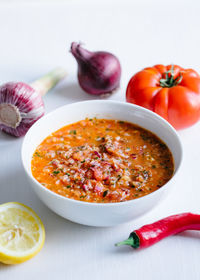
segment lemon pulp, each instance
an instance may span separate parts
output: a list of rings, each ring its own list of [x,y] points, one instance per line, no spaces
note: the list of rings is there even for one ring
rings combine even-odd
[[[0,205],[0,261],[7,264],[14,264],[23,262],[29,259],[35,255],[40,251],[43,246],[45,238],[45,232],[43,224],[40,219],[33,210],[26,206],[20,203],[15,202],[11,202]]]

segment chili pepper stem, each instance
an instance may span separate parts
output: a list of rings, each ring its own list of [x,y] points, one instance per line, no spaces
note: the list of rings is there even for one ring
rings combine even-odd
[[[116,243],[115,246],[127,245],[130,246],[135,249],[139,248],[140,244],[140,241],[138,235],[134,232],[132,232],[129,237],[129,238],[121,242]]]
[[[32,83],[29,85],[33,88],[42,96],[43,96],[51,89],[61,80],[65,77],[67,73],[66,72],[64,68],[58,67]]]
[[[119,246],[124,245],[133,246],[134,242],[133,238],[129,237],[129,238],[123,241],[116,243],[115,246]]]

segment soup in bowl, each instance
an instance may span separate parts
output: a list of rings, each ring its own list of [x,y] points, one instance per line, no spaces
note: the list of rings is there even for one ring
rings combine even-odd
[[[88,225],[99,226],[110,226],[126,222],[143,214],[157,204],[170,188],[181,162],[182,152],[180,141],[176,131],[163,119],[150,111],[135,105],[112,101],[87,101],[64,106],[45,116],[33,125],[25,137],[22,149],[22,160],[32,186],[41,199],[47,206],[60,215],[72,221]]]

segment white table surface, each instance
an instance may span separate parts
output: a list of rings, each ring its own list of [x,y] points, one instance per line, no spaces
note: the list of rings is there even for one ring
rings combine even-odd
[[[0,3],[0,83],[14,80],[31,81],[59,64],[67,68],[68,78],[47,95],[44,99],[47,113],[64,104],[93,98],[82,91],[77,84],[76,73],[77,66],[69,50],[71,41],[79,41],[84,42],[87,48],[95,50],[107,50],[116,54],[120,59],[123,71],[121,89],[110,97],[110,99],[125,101],[125,91],[128,80],[137,71],[144,67],[159,63],[167,64],[174,63],[200,71],[200,20],[199,13],[200,1],[177,1],[173,0],[163,1],[156,0],[146,1],[110,1],[106,0],[96,1],[84,1],[38,1],[34,3],[30,1],[4,1]],[[46,229],[46,241],[43,250],[31,260],[23,264],[15,266],[0,265],[0,279],[38,279],[73,279],[91,279],[95,280],[104,279],[138,279],[176,279],[189,280],[200,279],[200,232],[188,232],[166,239],[152,247],[145,250],[135,251],[128,247],[120,248],[114,247],[114,243],[128,237],[131,230],[169,214],[190,211],[200,213],[200,191],[199,176],[200,154],[200,123],[191,128],[180,132],[184,150],[184,156],[183,163],[174,188],[166,200],[151,212],[135,221],[114,228],[95,228],[83,226],[67,221],[53,213],[39,200],[30,187],[23,171],[20,154],[23,138],[15,139],[0,132],[0,203],[11,201],[19,201],[32,207],[39,215],[43,221]]]

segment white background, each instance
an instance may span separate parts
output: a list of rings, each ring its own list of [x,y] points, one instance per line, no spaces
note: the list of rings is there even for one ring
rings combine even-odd
[[[159,63],[167,64],[174,63],[193,68],[200,72],[200,1],[175,0],[161,1],[157,0],[145,1],[111,1],[107,0],[95,1],[82,0],[56,1],[37,1],[33,2],[28,0],[23,2],[7,1],[0,2],[0,83],[15,80],[30,82],[59,64],[67,68],[68,76],[64,81],[44,98],[47,113],[64,104],[94,98],[81,91],[77,83],[76,74],[77,66],[69,50],[71,41],[82,41],[90,50],[106,50],[112,52],[118,56],[121,62],[123,70],[121,88],[118,92],[111,96],[110,99],[125,101],[125,91],[128,80],[137,71],[144,67]],[[95,228],[78,225],[63,219],[52,212],[36,197],[25,178],[20,156],[20,150],[23,139],[15,139],[0,132],[0,203],[11,201],[19,201],[32,207],[39,215],[43,221],[46,229],[46,242],[42,251],[33,259],[23,264],[15,266],[0,265],[0,279],[4,280],[17,279],[63,279],[73,280],[98,279],[138,279],[174,279],[191,280],[200,279],[200,234],[196,232],[188,232],[167,239],[146,250],[134,251],[130,248],[115,248],[113,243],[125,239],[133,229],[170,214],[188,211],[200,213],[200,192],[199,175],[200,153],[200,123],[191,128],[180,132],[184,150],[184,156],[183,163],[172,192],[166,200],[151,212],[136,221],[113,228]]]

